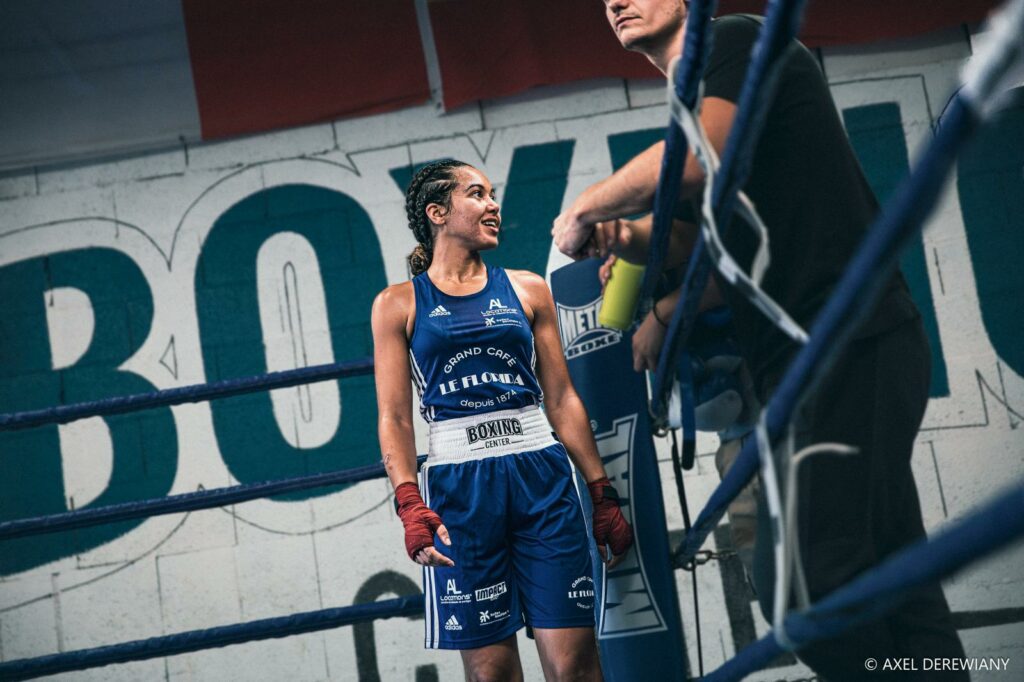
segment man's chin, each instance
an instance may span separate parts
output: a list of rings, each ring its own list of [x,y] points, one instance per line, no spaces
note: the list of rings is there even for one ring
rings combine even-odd
[[[644,53],[644,48],[645,42],[641,36],[637,36],[627,33],[624,35],[617,36],[622,47],[627,50],[637,52]]]

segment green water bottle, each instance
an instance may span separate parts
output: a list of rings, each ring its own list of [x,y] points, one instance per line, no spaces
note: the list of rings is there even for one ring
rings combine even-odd
[[[645,266],[631,263],[619,258],[612,265],[611,276],[607,283],[598,316],[598,323],[604,327],[625,331],[632,325],[638,301]]]

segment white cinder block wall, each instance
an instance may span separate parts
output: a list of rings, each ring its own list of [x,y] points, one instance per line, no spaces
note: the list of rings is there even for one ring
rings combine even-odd
[[[607,81],[537,91],[440,115],[429,107],[64,168],[29,168],[0,178],[0,290],[19,323],[8,329],[41,344],[49,365],[30,372],[0,367],[9,378],[3,411],[19,408],[12,387],[66,369],[105,390],[130,374],[138,387],[169,388],[219,379],[237,356],[255,356],[273,370],[369,354],[369,298],[381,286],[407,278],[404,256],[413,247],[397,176],[412,164],[450,155],[480,166],[495,183],[523,254],[548,272],[568,261],[550,250],[547,226],[528,223],[569,204],[578,192],[613,169],[609,137],[664,126],[667,116],[660,83]],[[387,482],[379,480],[312,497],[252,502],[222,509],[152,518],[96,543],[53,535],[36,561],[29,544],[8,543],[0,587],[0,657],[3,661],[346,604],[419,591],[419,571],[405,557]],[[340,461],[351,466],[374,459],[375,424],[360,415],[374,395],[365,382],[276,391],[264,415],[249,402],[177,406],[150,421],[132,417],[144,463],[134,468],[117,458],[122,433],[99,418],[60,427],[45,454],[33,439],[11,441],[18,456],[48,456],[51,481],[35,482],[70,508],[81,508],[113,489],[136,494],[162,475],[166,494],[230,485],[283,465],[276,459],[246,471],[238,458],[297,459],[338,437],[357,446]],[[981,287],[955,182],[951,181],[922,242],[948,390],[932,399],[914,457],[926,523],[931,530],[966,513],[1024,471],[1024,379],[996,349]],[[59,676],[76,680],[462,679],[458,655],[423,651],[421,620],[384,620],[357,633],[352,627]],[[955,32],[921,40],[822,54],[840,111],[894,103],[910,155],[927,140],[970,50],[969,40]],[[1019,546],[969,569],[945,584],[952,609],[973,619],[961,632],[969,655],[1010,657],[1010,672],[984,679],[1020,679],[1024,664],[1024,554]],[[713,668],[736,651],[735,634],[748,625],[759,635],[767,630],[757,611],[713,563],[699,571],[705,668]],[[208,251],[231,210],[233,222],[257,221],[277,241],[265,251],[238,251],[242,266]],[[697,468],[687,476],[695,510],[717,483],[711,437],[700,440]],[[665,442],[658,443],[670,530],[682,528]],[[696,666],[696,642],[689,575],[677,574],[690,659]],[[245,430],[272,429],[292,450],[263,455],[258,440],[245,442]],[[330,256],[308,238],[308,226],[322,219],[339,226]],[[784,664],[751,677],[759,681],[811,677],[801,665]],[[35,289],[9,274],[27,262],[51,268]],[[541,678],[531,643],[521,640],[528,680]],[[265,202],[255,213],[232,208],[255,195]],[[308,196],[268,191],[297,185],[316,189]],[[349,268],[367,268],[365,277],[329,279]],[[258,301],[259,320],[232,314]],[[335,319],[345,300],[356,300],[348,319]],[[21,466],[8,455],[2,460],[6,476]],[[1004,291],[1020,300],[1020,275]],[[108,284],[125,299],[96,294]],[[46,317],[32,317],[39,293]],[[373,235],[358,232],[364,213]],[[218,317],[217,304],[239,299]],[[61,257],[85,253],[84,263]],[[330,203],[341,193],[352,202]]]

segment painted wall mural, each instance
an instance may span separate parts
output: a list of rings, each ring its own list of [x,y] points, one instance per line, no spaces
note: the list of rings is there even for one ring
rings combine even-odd
[[[425,108],[73,168],[36,171],[0,179],[0,413],[364,357],[372,352],[368,308],[379,289],[408,277],[404,257],[415,245],[404,216],[404,187],[418,165],[447,156],[479,165],[494,181],[504,213],[502,245],[487,262],[546,273],[567,261],[551,249],[550,221],[578,192],[660,136],[667,116],[658,87],[632,83],[596,83],[589,92],[542,92],[532,99],[463,110],[440,118]],[[387,483],[372,481],[344,488],[326,488],[218,509],[0,543],[0,661],[287,613],[361,602],[419,591],[418,570],[404,559]],[[1020,302],[1024,296],[1024,90],[1017,90],[1011,111],[979,136],[965,153],[927,232],[906,252],[902,264],[933,344],[932,399],[915,456],[915,469],[929,528],[962,514],[1024,471],[1024,364]],[[378,460],[373,377],[360,377],[204,403],[0,434],[0,521],[350,467]],[[80,673],[73,679],[222,678],[236,669],[241,651],[249,679],[352,679],[460,679],[458,658],[420,650],[421,621],[400,620]],[[873,188],[882,200],[889,196],[938,120],[963,55],[949,44],[922,65],[920,53],[824,57],[839,109]],[[1024,553],[1018,548],[946,584],[970,655],[1013,654],[1024,667]],[[706,664],[713,665],[765,630],[736,564],[701,572]],[[701,505],[716,482],[713,439],[701,437],[692,504]],[[678,585],[692,659],[696,655],[688,576]],[[758,679],[797,679],[808,671],[786,659]],[[670,529],[682,526],[677,501],[666,498]]]

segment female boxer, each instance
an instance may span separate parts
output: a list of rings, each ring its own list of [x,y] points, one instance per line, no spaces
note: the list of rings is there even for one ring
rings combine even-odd
[[[502,217],[490,182],[480,170],[458,161],[440,161],[417,172],[405,197],[408,222],[419,244],[409,258],[413,281],[390,286],[377,296],[372,312],[381,450],[404,526],[407,555],[424,567],[426,647],[460,649],[468,679],[523,679],[515,634],[525,623],[533,630],[547,679],[601,679],[594,633],[594,590],[585,524],[569,463],[570,457],[587,481],[594,505],[593,532],[601,553],[615,564],[632,544],[632,533],[601,463],[585,409],[571,383],[559,341],[554,303],[544,279],[534,273],[485,266],[480,253],[497,247]],[[429,454],[417,483],[410,386],[416,384],[422,416],[429,424]]]

